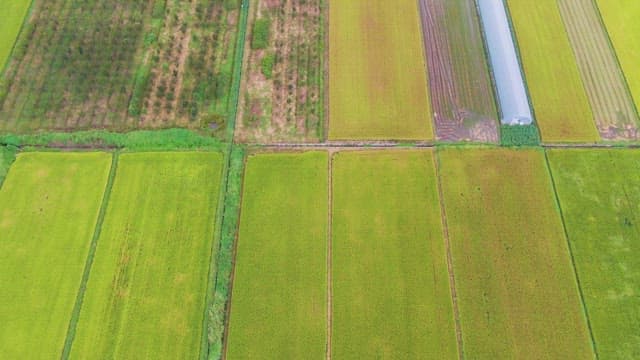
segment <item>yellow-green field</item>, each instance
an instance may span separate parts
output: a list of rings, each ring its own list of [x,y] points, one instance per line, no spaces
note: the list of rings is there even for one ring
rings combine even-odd
[[[21,28],[32,0],[3,0],[1,5],[3,10],[0,13],[0,75],[11,52],[17,36]]]
[[[197,358],[200,352],[205,301],[209,265],[211,260],[214,225],[223,157],[218,153],[186,153],[138,153],[121,155],[86,290],[71,354],[74,359],[140,358],[157,359]],[[45,336],[35,338],[41,341]]]
[[[249,157],[246,170],[232,299],[227,359],[325,359],[327,326],[327,235],[328,213],[328,156],[326,152],[264,154]]]
[[[640,107],[640,68],[639,64],[640,54],[640,21],[637,20],[640,16],[640,1],[634,0],[598,0],[596,1],[621,65],[637,107]]]
[[[454,359],[458,356],[442,226],[433,155],[433,151],[392,151],[338,152],[333,158],[332,251],[332,357],[336,359],[419,359]]]
[[[329,34],[329,138],[334,140],[383,139],[429,140],[433,138],[432,116],[428,93],[426,69],[419,19],[417,0],[348,0],[330,2]]]
[[[506,0],[510,12],[532,103],[543,142],[597,142],[600,138],[594,122],[594,118],[569,39],[566,32],[556,0]]]
[[[466,149],[452,149],[439,150],[441,180],[448,225],[459,306],[465,356],[474,359],[594,359],[591,343],[559,211],[555,202],[552,186],[542,150]]]
[[[111,162],[111,155],[106,153],[26,153],[20,155],[12,166],[0,192],[0,357],[4,359],[52,359],[60,357],[93,234],[106,185]]]
[[[599,357],[603,359],[640,359],[640,298],[638,294],[640,287],[640,227],[640,150],[550,150],[548,155],[564,217],[565,222],[586,304]]]

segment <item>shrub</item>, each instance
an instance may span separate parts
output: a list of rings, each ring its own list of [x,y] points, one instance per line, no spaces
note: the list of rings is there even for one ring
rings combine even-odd
[[[270,53],[266,55],[262,58],[261,65],[261,70],[267,79],[271,79],[272,77],[273,68],[275,60],[275,54]]]
[[[253,28],[251,44],[251,48],[255,50],[258,49],[263,49],[267,48],[269,40],[269,35],[271,23],[270,19],[266,18],[256,20]]]
[[[504,146],[534,146],[540,144],[540,138],[538,130],[535,124],[529,125],[501,125],[501,144]]]

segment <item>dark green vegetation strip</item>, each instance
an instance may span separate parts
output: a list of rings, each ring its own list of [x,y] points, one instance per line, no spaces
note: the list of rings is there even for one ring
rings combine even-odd
[[[586,320],[581,306],[578,288],[571,262],[559,210],[556,205],[542,149],[464,149],[448,148],[439,151],[440,170],[454,269],[463,337],[465,357],[493,359],[517,358],[522,359],[587,359],[594,358]]]
[[[547,154],[555,182],[575,263],[599,356],[604,359],[631,359],[640,358],[640,298],[638,294],[640,287],[640,261],[637,255],[640,251],[640,180],[640,150],[549,150]]]
[[[540,136],[537,127],[535,123],[530,125],[501,125],[500,135],[501,139],[501,146],[536,146],[540,144]]]
[[[77,327],[77,331],[70,358],[151,358],[156,359],[195,358],[199,355],[202,329],[202,321],[214,228],[222,163],[221,153],[198,152],[121,154],[118,164],[118,168],[103,224]]]
[[[440,209],[432,150],[388,150],[386,151],[340,152],[333,158],[332,253],[332,357],[337,359],[388,358],[414,359],[419,358],[453,359],[458,357]]]
[[[108,179],[111,157],[109,153],[27,153],[19,155],[12,167],[0,192],[0,283],[2,287],[2,305],[0,309],[0,357],[8,359],[54,359],[59,357],[63,348],[67,331],[91,242],[91,238],[99,215],[101,202]]]
[[[118,153],[114,152],[112,159],[111,166],[99,213],[92,238],[88,255],[86,259],[84,270],[69,324],[61,358],[66,360],[69,356],[72,344],[75,336],[77,324],[91,268],[95,254],[98,239],[100,234],[112,188],[117,169],[118,159]]]
[[[327,312],[326,304],[327,278],[327,235],[328,181],[327,176],[328,152],[266,154],[252,156],[248,158],[243,190],[241,220],[238,239],[226,359],[256,359],[266,354],[275,359],[325,359]]]

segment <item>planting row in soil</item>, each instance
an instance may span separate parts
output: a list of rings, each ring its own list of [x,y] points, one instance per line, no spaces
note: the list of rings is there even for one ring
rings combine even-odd
[[[558,4],[571,42],[582,77],[583,82],[592,107],[596,124],[602,138],[608,140],[638,140],[640,136],[638,129],[639,122],[635,107],[607,33],[603,26],[598,10],[593,0],[560,0]]]
[[[323,136],[324,98],[323,80],[324,74],[324,0],[254,0],[251,4],[253,10],[249,36],[246,46],[245,69],[243,73],[242,101],[240,105],[236,134],[237,140],[263,143],[289,141],[317,141]]]
[[[465,141],[498,142],[498,125],[496,103],[493,91],[475,0],[420,0],[420,7],[429,77],[429,85],[437,139],[447,141]]]
[[[77,1],[73,0],[53,0],[34,3],[32,15],[28,20],[15,48],[14,55],[0,81],[0,130],[22,132],[46,129],[71,130],[75,129],[104,128],[119,130],[176,126],[195,127],[222,126],[226,114],[239,3],[233,0],[149,1],[136,0],[123,3],[112,0]]]
[[[637,337],[640,324],[640,298],[637,293],[640,288],[640,261],[637,255],[640,251],[640,179],[637,174],[640,169],[640,152],[627,150],[552,150],[548,155],[574,258],[599,357],[603,359],[631,359],[640,357],[640,342]]]

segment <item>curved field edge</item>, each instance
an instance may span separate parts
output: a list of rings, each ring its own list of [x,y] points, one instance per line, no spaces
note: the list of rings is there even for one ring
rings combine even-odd
[[[30,8],[32,5],[32,0],[7,0],[2,3],[3,10],[0,16],[0,76],[1,76],[8,61],[28,13]]]

